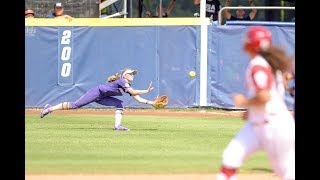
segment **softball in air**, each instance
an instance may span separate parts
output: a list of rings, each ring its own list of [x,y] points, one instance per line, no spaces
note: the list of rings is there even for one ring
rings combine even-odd
[[[194,71],[190,71],[189,73],[189,77],[192,78],[194,78],[196,76],[196,72]]]

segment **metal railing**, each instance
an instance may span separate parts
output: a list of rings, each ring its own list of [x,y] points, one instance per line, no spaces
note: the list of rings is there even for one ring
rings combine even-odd
[[[219,12],[218,13],[218,24],[221,25],[222,21],[222,14],[223,10],[228,9],[234,9],[232,10],[237,9],[235,10],[242,9],[256,9],[271,10],[269,9],[274,10],[295,10],[295,7],[290,7],[274,6],[247,6],[249,7],[243,6],[239,6],[235,7],[227,6],[229,7],[225,7],[221,8]]]
[[[101,10],[109,6],[118,1],[120,0],[107,0],[99,4],[99,5],[100,18],[108,18],[122,16],[123,14],[124,18],[126,18],[128,13],[127,10],[127,0],[122,0],[124,1],[123,6],[123,7],[122,11],[118,12],[108,16],[102,17],[101,16]]]

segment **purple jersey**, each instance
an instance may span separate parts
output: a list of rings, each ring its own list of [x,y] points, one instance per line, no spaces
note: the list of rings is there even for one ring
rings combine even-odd
[[[100,85],[98,87],[103,96],[121,96],[125,93],[131,93],[127,92],[127,88],[130,88],[131,86],[124,78],[120,78],[112,82],[107,82],[106,84]]]
[[[75,101],[74,102],[70,102],[70,108],[74,109],[77,108],[81,107],[90,103],[94,102],[107,106],[114,106],[118,108],[123,108],[123,103],[122,101],[110,96],[121,96],[125,93],[127,93],[131,95],[126,89],[131,87],[131,86],[123,77],[119,79],[112,82],[108,82],[105,84],[99,85],[94,87],[90,89],[83,95]]]

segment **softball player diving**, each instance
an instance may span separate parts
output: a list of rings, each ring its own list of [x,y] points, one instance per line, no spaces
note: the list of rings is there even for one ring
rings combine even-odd
[[[248,97],[241,94],[236,94],[233,98],[235,106],[247,109],[247,116],[245,125],[235,136],[227,146],[223,153],[221,169],[217,176],[217,180],[236,180],[236,171],[243,163],[248,156],[261,149],[267,152],[274,173],[284,180],[295,180],[295,126],[294,119],[287,107],[283,98],[283,91],[278,91],[284,87],[283,81],[277,81],[283,77],[281,72],[288,71],[291,67],[290,57],[289,59],[283,50],[272,45],[272,36],[270,31],[266,28],[262,26],[253,26],[248,29],[244,46],[245,51],[251,59],[248,65],[246,73],[246,86],[248,93]]]
[[[65,102],[52,106],[50,104],[46,104],[43,110],[41,111],[40,116],[42,118],[52,112],[57,110],[61,110],[76,109],[91,103],[95,102],[102,105],[109,106],[116,106],[115,115],[115,121],[114,130],[120,130],[126,131],[131,130],[121,125],[121,121],[122,119],[124,106],[122,101],[112,96],[121,96],[127,93],[140,103],[152,105],[155,102],[144,99],[139,95],[149,93],[153,88],[151,82],[147,90],[136,90],[132,88],[130,84],[133,80],[135,75],[137,74],[137,70],[133,70],[129,68],[127,68],[116,74],[108,77],[107,83],[99,85],[90,89],[83,95],[80,98],[73,102]]]

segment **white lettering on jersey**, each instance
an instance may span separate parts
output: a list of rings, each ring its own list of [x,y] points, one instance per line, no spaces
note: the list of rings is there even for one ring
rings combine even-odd
[[[206,11],[211,13],[215,13],[215,5],[207,4],[206,5]]]

